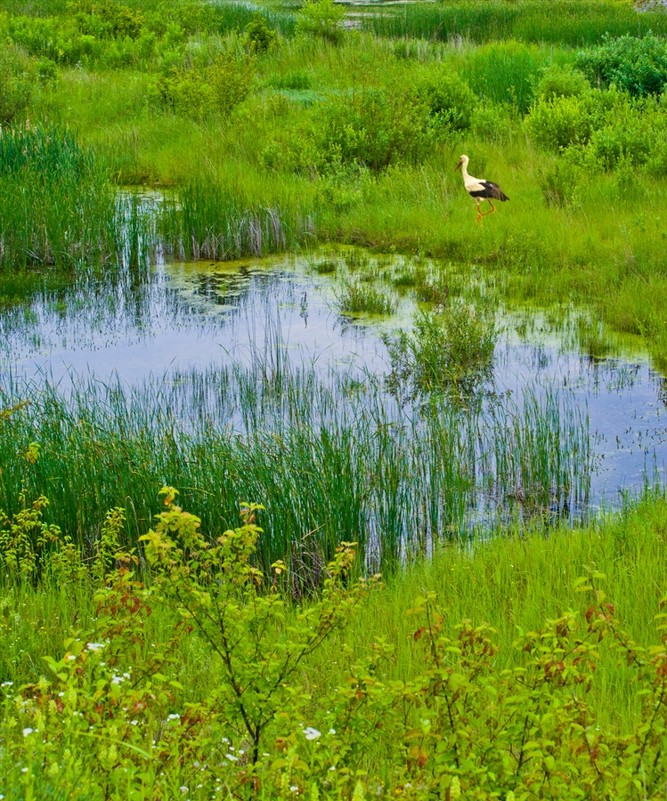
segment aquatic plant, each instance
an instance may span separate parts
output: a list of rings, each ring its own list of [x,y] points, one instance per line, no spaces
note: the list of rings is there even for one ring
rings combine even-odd
[[[138,230],[142,223],[136,204],[119,203],[105,172],[89,149],[80,146],[73,135],[66,128],[27,126],[0,130],[0,269],[20,269],[28,266],[45,265],[62,269],[99,267],[105,265],[115,267],[121,266],[127,245],[126,234],[129,227]]]
[[[363,313],[385,315],[393,314],[397,307],[397,301],[387,290],[377,286],[373,283],[356,279],[345,279],[338,290],[337,303],[342,314],[354,314]]]
[[[443,392],[463,400],[469,398],[481,384],[488,372],[493,353],[496,336],[494,320],[482,307],[474,308],[462,301],[456,299],[429,311],[420,311],[415,315],[413,331],[402,331],[395,335],[385,335],[384,340],[391,362],[391,371],[387,378],[387,384],[391,391],[400,397],[414,398],[423,394]]]
[[[31,405],[18,409],[0,428],[0,505],[11,516],[17,512],[16,499],[23,488],[49,497],[64,528],[80,546],[92,552],[107,508],[129,505],[124,542],[135,543],[156,512],[149,487],[166,478],[175,480],[211,535],[216,537],[228,524],[238,503],[248,497],[270,498],[262,518],[263,533],[258,552],[264,566],[282,557],[293,570],[296,591],[301,592],[317,579],[339,542],[354,537],[367,564],[391,571],[406,555],[426,551],[444,539],[469,535],[479,524],[511,518],[514,491],[521,486],[530,497],[523,510],[548,521],[552,501],[574,519],[582,514],[592,468],[586,420],[563,395],[547,401],[529,391],[521,403],[479,395],[476,402],[461,396],[466,379],[459,374],[455,397],[440,387],[435,401],[400,407],[386,394],[381,380],[291,365],[279,343],[253,355],[249,362],[216,369],[177,372],[169,383],[154,381],[131,391],[119,384],[82,383],[66,395],[49,386],[30,388]],[[27,448],[30,442],[41,443],[35,464],[15,460],[17,443]]]

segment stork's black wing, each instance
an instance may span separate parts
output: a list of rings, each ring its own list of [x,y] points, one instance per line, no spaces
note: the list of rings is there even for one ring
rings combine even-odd
[[[502,201],[510,200],[496,183],[489,181],[481,181],[480,183],[484,188],[480,191],[470,193],[475,197],[494,199]]]

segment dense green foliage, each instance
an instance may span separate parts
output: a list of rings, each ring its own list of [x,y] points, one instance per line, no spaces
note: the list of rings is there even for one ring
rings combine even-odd
[[[389,340],[395,397],[413,403],[397,426],[378,387],[330,386],[284,363],[280,346],[250,368],[178,376],[173,388],[83,387],[68,400],[51,388],[28,399],[3,386],[0,408],[0,777],[0,796],[21,799],[293,798],[520,799],[658,799],[664,796],[667,680],[664,592],[665,501],[660,493],[585,532],[546,532],[570,500],[585,500],[590,469],[587,429],[557,397],[526,396],[521,404],[478,417],[494,330],[436,279],[420,287],[424,301],[449,306],[450,316],[424,311],[411,332]],[[5,0],[0,18],[0,268],[7,277],[0,300],[12,309],[40,266],[87,279],[100,265],[136,288],[152,247],[187,258],[225,259],[297,249],[330,239],[464,262],[508,301],[585,303],[612,328],[644,339],[659,365],[667,365],[667,265],[664,211],[667,189],[667,14],[657,8],[640,13],[628,2],[458,2],[375,9],[347,29],[340,5],[315,0],[291,11],[199,0]],[[508,511],[516,527],[484,529],[485,541],[457,550],[468,508],[480,502],[473,473],[483,477],[482,492],[522,496]],[[454,168],[460,153],[470,154],[470,171],[500,182],[513,200],[479,225]],[[390,311],[383,291],[354,279],[337,299],[345,311]],[[152,219],[116,188],[129,184],[170,189]],[[189,515],[167,488],[161,512],[154,491],[167,481],[181,487]],[[370,563],[388,570],[388,587],[358,579]],[[236,417],[242,433],[214,429],[210,421]],[[592,354],[599,345],[593,326],[581,334]],[[198,410],[186,427],[176,423],[185,408]],[[543,536],[525,536],[534,523]]]
[[[141,580],[138,552],[118,549],[125,510],[110,510],[89,568],[65,534],[40,522],[45,500],[40,498],[15,519],[0,518],[0,554],[5,592],[3,609],[19,604],[18,629],[0,622],[2,684],[1,761],[4,793],[25,798],[154,798],[177,791],[191,798],[337,798],[403,797],[422,801],[437,793],[448,799],[660,798],[666,776],[660,749],[667,729],[667,663],[664,603],[653,586],[647,598],[641,578],[666,579],[654,554],[664,545],[664,501],[654,496],[645,507],[595,531],[543,539],[513,538],[479,546],[472,554],[450,550],[438,555],[432,568],[405,575],[383,590],[376,580],[353,580],[354,543],[343,543],[324,572],[322,593],[303,605],[289,603],[290,571],[279,559],[265,573],[254,564],[262,506],[241,505],[243,524],[209,541],[197,517],[175,504],[176,490],[163,489],[164,508],[142,540],[151,582]],[[642,641],[621,624],[627,589],[637,592],[641,584]],[[38,528],[48,547],[41,580],[32,588],[29,552],[24,546]],[[567,600],[570,609],[525,630],[527,605],[550,595],[548,609]],[[36,617],[50,600],[60,604],[59,621],[45,620],[34,643]],[[42,666],[11,660],[27,646],[42,653]],[[481,615],[505,628],[513,622],[518,628],[506,643]],[[450,607],[466,599],[467,618],[454,626]],[[614,573],[608,580],[598,568],[578,563],[585,552]],[[551,551],[562,547],[568,555],[557,567]],[[380,632],[377,625],[389,611],[392,623]],[[486,593],[497,598],[496,606],[479,603]],[[514,622],[503,615],[508,604],[514,605]],[[519,576],[524,591],[514,594]],[[463,599],[455,595],[464,579]],[[650,635],[650,616],[658,628]]]

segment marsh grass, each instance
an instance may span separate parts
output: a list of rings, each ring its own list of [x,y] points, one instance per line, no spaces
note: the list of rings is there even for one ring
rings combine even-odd
[[[520,481],[536,499],[531,508],[547,519],[554,495],[562,507],[568,503],[574,520],[583,510],[575,504],[585,497],[590,476],[586,421],[564,399],[545,405],[529,393],[521,406],[509,402],[493,407],[450,404],[447,399],[401,408],[384,392],[381,381],[365,375],[320,373],[313,366],[293,367],[278,346],[255,354],[249,364],[177,374],[171,382],[153,382],[131,391],[116,383],[78,385],[69,398],[50,387],[29,389],[30,402],[0,426],[0,507],[14,511],[23,486],[31,496],[43,493],[52,501],[47,517],[59,523],[80,547],[91,549],[107,508],[127,507],[127,542],[135,542],[155,514],[155,486],[170,482],[177,485],[212,535],[229,525],[240,502],[249,497],[267,499],[260,553],[264,564],[287,556],[300,566],[300,579],[310,582],[313,566],[324,563],[340,540],[357,539],[369,564],[393,570],[407,553],[429,551],[444,538],[469,536],[474,527],[509,517],[511,505],[506,497]],[[27,450],[30,442],[40,442],[39,459],[15,459],[16,449]],[[511,463],[498,458],[504,451],[514,453]],[[14,405],[6,394],[2,405]]]
[[[80,147],[71,133],[63,129],[34,127],[3,130],[0,135],[0,269],[21,269],[33,266],[48,266],[60,270],[122,266],[130,248],[133,263],[137,264],[145,250],[138,242],[143,238],[148,248],[150,238],[143,235],[143,221],[138,214],[136,205],[119,203],[105,173],[89,150]]]
[[[664,34],[667,30],[667,21],[661,12],[653,10],[638,13],[630,4],[601,2],[574,2],[570,0],[549,3],[549,13],[545,14],[545,3],[530,0],[511,3],[458,2],[435,6],[411,4],[397,10],[385,9],[369,13],[363,20],[364,28],[382,36],[434,39],[445,41],[459,37],[477,43],[513,39],[534,43],[545,43],[577,47],[597,44],[603,35],[620,36],[628,33],[639,36],[649,33]]]
[[[339,287],[337,295],[337,302],[342,314],[354,315],[362,313],[380,315],[389,315],[395,312],[397,308],[397,300],[391,294],[389,289],[367,282],[354,279],[345,279]]]
[[[177,202],[164,204],[161,211],[160,228],[167,251],[180,259],[201,259],[230,260],[250,255],[261,256],[296,248],[313,234],[314,222],[310,215],[300,212],[297,200],[290,206],[284,208],[277,204],[265,206],[257,200],[246,205],[236,193],[223,186],[206,186],[194,184],[181,191]]]

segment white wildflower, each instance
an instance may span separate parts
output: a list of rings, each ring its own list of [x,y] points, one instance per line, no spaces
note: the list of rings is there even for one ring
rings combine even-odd
[[[311,741],[316,740],[321,736],[321,732],[313,727],[311,726],[304,729],[304,735],[307,740]]]

